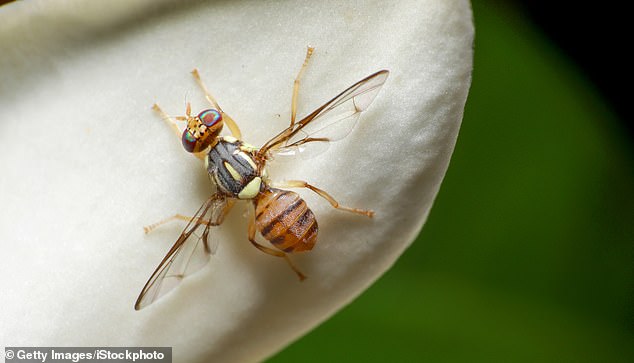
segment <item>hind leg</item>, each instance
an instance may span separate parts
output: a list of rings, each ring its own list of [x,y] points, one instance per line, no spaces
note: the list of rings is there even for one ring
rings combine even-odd
[[[248,230],[248,238],[252,245],[261,251],[272,256],[283,258],[289,266],[296,274],[302,282],[306,277],[294,264],[288,256],[287,254],[281,251],[261,245],[255,239],[256,233],[255,216],[253,212],[253,208],[250,208],[250,212]]]

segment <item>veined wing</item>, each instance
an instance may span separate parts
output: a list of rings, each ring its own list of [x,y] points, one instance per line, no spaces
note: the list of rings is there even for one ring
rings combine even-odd
[[[268,154],[278,155],[295,154],[302,151],[305,143],[326,144],[330,142],[339,140],[347,136],[354,127],[359,117],[360,113],[367,109],[388,77],[390,71],[382,70],[367,77],[351,86],[340,94],[317,109],[300,121],[292,125],[267,142],[259,151],[259,155],[264,157]]]
[[[217,192],[203,203],[184,229],[179,237],[155,270],[143,288],[135,304],[135,309],[139,310],[149,305],[176,287],[184,277],[197,271],[209,261],[209,255],[215,252],[216,241],[212,240],[210,245],[209,236],[210,228],[221,223],[227,211],[227,199]],[[195,233],[203,226],[202,234]]]

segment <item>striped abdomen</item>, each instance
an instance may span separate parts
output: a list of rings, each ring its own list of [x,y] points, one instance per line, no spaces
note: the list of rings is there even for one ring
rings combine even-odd
[[[261,234],[277,248],[286,252],[298,252],[311,250],[316,242],[318,229],[317,222],[313,213],[307,206],[304,200],[296,193],[289,191],[271,188],[267,188],[254,199],[256,218],[256,225]]]

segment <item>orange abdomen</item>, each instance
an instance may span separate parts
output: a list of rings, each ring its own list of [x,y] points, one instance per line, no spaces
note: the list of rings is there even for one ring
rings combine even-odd
[[[302,198],[296,193],[289,191],[272,188],[267,188],[254,199],[257,228],[264,237],[276,247],[285,252],[298,252],[311,250],[316,242],[318,227],[315,217]]]

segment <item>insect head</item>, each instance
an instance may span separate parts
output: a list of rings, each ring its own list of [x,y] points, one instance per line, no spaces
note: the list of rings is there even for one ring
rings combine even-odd
[[[187,152],[196,153],[206,150],[209,146],[213,147],[217,142],[217,138],[223,127],[223,118],[220,111],[213,109],[208,109],[204,110],[194,117],[189,116],[189,104],[188,109],[187,126],[182,135],[182,143]]]

